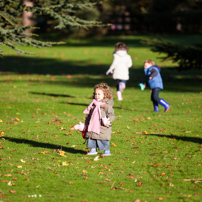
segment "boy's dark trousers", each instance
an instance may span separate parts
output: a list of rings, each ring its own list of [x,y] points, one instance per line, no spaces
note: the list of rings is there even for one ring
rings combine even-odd
[[[159,111],[158,104],[162,105],[165,109],[165,112],[169,112],[168,111],[171,105],[163,99],[161,98],[159,98],[159,92],[162,90],[159,88],[155,88],[153,89],[152,90],[151,99],[153,102],[154,108],[154,112],[158,112]]]
[[[154,88],[153,90],[152,88],[151,99],[153,102],[154,103],[158,105],[159,101],[160,103],[159,92],[162,90],[159,88]]]

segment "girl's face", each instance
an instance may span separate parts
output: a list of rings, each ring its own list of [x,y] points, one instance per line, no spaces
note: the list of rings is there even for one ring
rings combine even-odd
[[[95,100],[99,102],[103,100],[104,98],[104,94],[102,90],[100,89],[96,89],[95,92]]]

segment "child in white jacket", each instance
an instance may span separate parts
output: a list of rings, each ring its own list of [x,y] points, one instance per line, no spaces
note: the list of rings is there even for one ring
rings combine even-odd
[[[122,93],[126,86],[126,81],[129,80],[129,69],[132,65],[132,61],[131,56],[127,53],[129,49],[128,48],[124,43],[120,42],[119,42],[115,45],[115,49],[113,55],[113,61],[109,69],[106,73],[107,75],[110,73],[114,74],[113,75],[113,79],[115,79],[117,83],[117,95],[119,101],[123,100],[122,95]]]

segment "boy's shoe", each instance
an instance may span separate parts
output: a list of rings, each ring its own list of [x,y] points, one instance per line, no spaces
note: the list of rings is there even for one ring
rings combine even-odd
[[[102,155],[105,156],[110,156],[111,155],[110,150],[105,150],[104,154]]]
[[[153,112],[159,112],[159,110],[158,103],[153,102],[154,110]]]
[[[87,153],[87,155],[97,155],[98,153],[95,148],[92,148],[90,152]]]
[[[171,106],[170,104],[163,99],[161,99],[159,103],[161,105],[165,108],[165,112],[169,112],[168,111]]]

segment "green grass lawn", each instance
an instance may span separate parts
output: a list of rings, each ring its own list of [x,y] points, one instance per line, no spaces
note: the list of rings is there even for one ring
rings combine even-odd
[[[173,64],[169,61],[161,62],[158,58],[158,54],[152,52],[140,41],[147,36],[129,36],[124,37],[84,40],[67,40],[67,45],[41,49],[23,48],[26,50],[37,53],[35,56],[20,56],[5,47],[4,59],[0,61],[0,84],[1,88],[0,105],[0,156],[1,176],[0,201],[73,201],[90,202],[94,201],[101,202],[105,201],[128,202],[151,202],[156,201],[197,202],[201,201],[202,191],[202,138],[201,134],[202,126],[201,114],[202,108],[202,70],[191,70],[184,72],[179,72],[176,68],[177,64]],[[94,85],[101,82],[106,82],[112,87],[115,102],[114,107],[116,118],[112,126],[112,138],[110,142],[112,156],[102,158],[101,152],[96,156],[86,156],[87,149],[80,132],[73,130],[73,126],[80,121],[84,122],[85,116],[82,112],[91,101]],[[133,59],[133,66],[130,71],[130,80],[123,94],[124,101],[117,101],[115,83],[110,76],[104,75],[112,61],[113,46],[118,41],[123,41],[130,47],[129,53]],[[140,90],[138,83],[144,82],[143,61],[149,58],[154,59],[161,69],[165,89],[160,93],[161,97],[171,103],[170,113],[165,113],[162,106],[159,113],[154,113],[150,96],[150,89]],[[182,37],[172,36],[167,38],[175,42],[188,44],[192,39],[200,41],[202,37],[186,36]],[[98,156],[98,160],[94,159]]]

